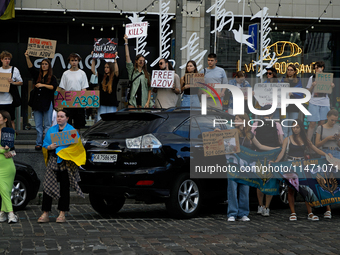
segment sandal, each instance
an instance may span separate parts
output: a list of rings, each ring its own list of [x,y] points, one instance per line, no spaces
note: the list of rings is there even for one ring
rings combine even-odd
[[[44,213],[39,217],[40,218],[36,221],[39,223],[45,223],[49,222],[49,218],[48,214]]]
[[[320,218],[312,213],[309,213],[307,219],[313,221],[318,221],[319,219]]]
[[[291,213],[291,214],[289,218],[290,221],[296,221],[297,219],[296,213]]]
[[[60,214],[56,220],[57,223],[62,223],[66,222],[66,220],[65,215],[60,216]]]
[[[331,211],[326,211],[324,214],[324,218],[329,219],[331,219],[332,218]]]

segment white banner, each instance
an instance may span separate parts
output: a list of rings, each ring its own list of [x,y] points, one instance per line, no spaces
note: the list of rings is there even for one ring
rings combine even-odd
[[[135,38],[144,37],[142,36],[147,36],[147,32],[148,22],[139,22],[135,23],[132,23],[126,24],[125,34],[128,36],[128,39]]]
[[[281,108],[281,88],[284,87],[290,87],[289,83],[256,83],[254,87],[254,91],[255,95],[254,96],[258,102],[261,107],[265,106],[266,105],[271,105],[273,101],[273,88],[277,88],[277,108]]]
[[[151,87],[160,88],[172,88],[174,84],[174,76],[175,72],[174,71],[162,70],[153,70],[152,72],[152,76]]]

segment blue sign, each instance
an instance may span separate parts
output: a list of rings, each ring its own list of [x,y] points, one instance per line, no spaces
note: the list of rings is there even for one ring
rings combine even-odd
[[[258,47],[258,42],[259,28],[259,24],[250,24],[248,28],[248,35],[250,35],[249,39],[248,37],[248,42],[254,45],[254,48],[248,47],[247,48],[247,52],[248,54],[257,53]]]

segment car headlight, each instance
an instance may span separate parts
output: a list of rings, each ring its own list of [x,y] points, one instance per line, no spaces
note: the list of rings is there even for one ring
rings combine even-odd
[[[81,137],[81,141],[83,146],[85,147],[85,145],[88,139]]]
[[[127,148],[132,149],[140,149],[141,142],[142,138],[142,136],[141,136],[134,138],[126,139],[126,142]]]
[[[146,134],[148,135],[141,136],[134,138],[127,138],[126,141],[126,145],[128,149],[147,149],[160,148],[162,145],[158,139],[153,135],[151,134]]]

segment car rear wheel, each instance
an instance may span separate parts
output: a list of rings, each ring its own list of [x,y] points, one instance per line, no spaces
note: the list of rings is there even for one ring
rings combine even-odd
[[[96,211],[101,214],[114,214],[118,212],[123,206],[125,202],[125,197],[123,196],[119,197],[107,196],[100,194],[93,193],[89,193],[89,198],[91,205],[95,211]]]
[[[171,215],[177,218],[191,218],[196,216],[201,206],[200,187],[199,183],[197,181],[190,179],[189,174],[184,174],[179,176],[175,182],[171,192],[169,200],[166,202],[166,206]]]
[[[26,180],[22,176],[18,175],[15,178],[12,189],[11,196],[12,205],[14,210],[20,210],[24,209],[27,205],[29,201],[28,197],[29,191],[29,186]]]

